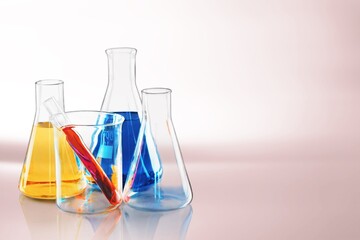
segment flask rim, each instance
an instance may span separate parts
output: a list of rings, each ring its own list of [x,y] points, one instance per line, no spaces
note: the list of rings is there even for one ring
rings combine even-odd
[[[107,53],[107,54],[116,52],[121,53],[136,53],[137,51],[137,49],[132,47],[115,47],[113,48],[109,48],[104,51]]]
[[[72,111],[66,111],[65,113],[66,115],[69,119],[69,123],[68,123],[63,126],[85,127],[101,127],[114,126],[120,124],[121,126],[125,120],[125,119],[121,114],[110,112],[94,110],[76,110]],[[104,117],[105,116],[113,116],[113,122],[104,123],[102,122],[94,122],[93,120],[100,116]],[[50,119],[52,121],[56,119],[56,118],[60,116],[61,118],[61,113],[58,114],[52,115],[51,114]],[[89,119],[90,120],[80,121],[81,117],[84,117]]]
[[[169,88],[161,87],[151,87],[153,88],[148,88],[142,89],[142,91],[141,92],[145,94],[165,94],[170,93],[173,91]]]
[[[38,85],[60,85],[64,83],[64,81],[59,79],[43,79],[36,81],[35,84]]]

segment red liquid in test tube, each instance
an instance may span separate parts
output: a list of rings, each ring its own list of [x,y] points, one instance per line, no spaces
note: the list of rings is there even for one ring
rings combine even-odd
[[[61,128],[64,133],[65,133],[67,141],[76,153],[80,159],[83,164],[89,172],[108,200],[112,205],[117,205],[121,203],[121,197],[114,185],[107,176],[99,164],[96,160],[93,155],[85,145],[82,140],[80,136],[71,128],[74,128],[70,125]]]

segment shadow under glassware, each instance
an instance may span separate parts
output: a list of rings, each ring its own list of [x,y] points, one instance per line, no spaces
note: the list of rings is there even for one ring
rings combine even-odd
[[[139,210],[126,205],[122,206],[123,220],[124,224],[123,229],[124,239],[142,240],[151,239],[177,239],[181,240],[186,239],[186,235],[191,221],[192,215],[193,210],[191,205],[187,205],[186,207],[180,209],[169,211],[149,211]]]
[[[56,175],[57,186],[56,203],[61,210],[74,213],[91,214],[105,212],[115,209],[120,206],[122,200],[121,195],[122,191],[121,164],[121,129],[124,119],[121,115],[97,111],[74,111],[64,113],[54,114],[50,117],[54,126],[56,167],[57,174]],[[62,171],[69,163],[69,159],[65,156],[60,154],[61,144],[63,137],[69,143],[78,166],[78,170],[82,172],[82,180],[75,183],[67,181],[66,176]],[[74,184],[82,187],[83,191],[77,195],[67,195],[68,189],[73,187]],[[98,146],[99,150],[95,157],[92,153],[93,146]],[[49,108],[51,108],[50,102],[47,102]],[[105,168],[110,168],[105,174]],[[92,174],[86,174],[86,170]],[[108,164],[109,159],[112,164]]]

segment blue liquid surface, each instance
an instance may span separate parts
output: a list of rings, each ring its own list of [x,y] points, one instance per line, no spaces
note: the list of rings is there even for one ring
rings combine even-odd
[[[122,143],[122,167],[123,172],[122,176],[123,184],[123,188],[126,181],[136,145],[140,128],[140,120],[137,112],[114,112],[121,115],[125,118],[122,127],[121,141]],[[141,153],[140,163],[139,163],[133,188],[139,191],[154,183],[156,179],[160,177],[160,170],[159,168],[155,174],[149,155],[145,140]],[[115,163],[110,153],[106,158],[106,151],[100,149],[104,149],[104,145],[110,145],[119,144],[116,142],[110,142],[118,138],[111,138],[112,133],[105,129],[97,135],[98,143],[92,151],[94,156],[102,155],[101,165],[106,174],[111,178],[112,172],[111,166]],[[105,123],[112,122],[111,115],[106,119],[104,121]]]

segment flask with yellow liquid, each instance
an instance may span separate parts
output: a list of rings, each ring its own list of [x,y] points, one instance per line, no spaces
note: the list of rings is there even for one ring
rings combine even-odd
[[[55,159],[54,136],[54,129],[49,119],[49,114],[43,104],[46,99],[53,97],[59,102],[64,110],[63,87],[65,83],[61,80],[40,80],[35,83],[36,105],[36,110],[35,117],[21,174],[18,188],[25,196],[40,199],[56,199],[56,178]],[[65,134],[60,140],[58,151],[64,161],[68,161],[64,165],[66,168],[61,169],[62,178],[61,187],[67,190],[61,194],[68,196],[73,196],[82,192],[85,186],[84,171],[81,164],[79,164],[74,152],[66,140]]]

